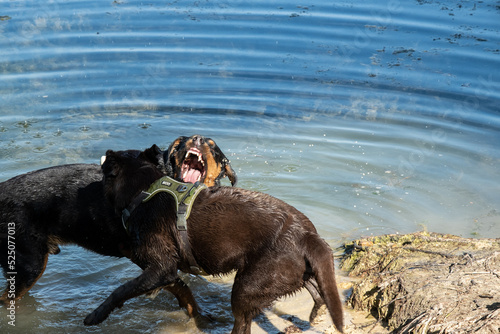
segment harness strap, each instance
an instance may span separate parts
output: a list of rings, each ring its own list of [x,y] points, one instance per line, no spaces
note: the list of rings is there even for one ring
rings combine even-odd
[[[134,198],[134,199],[122,212],[122,223],[128,234],[129,230],[129,226],[128,219],[133,211],[142,203],[144,199],[148,197],[150,194],[146,192],[142,191],[138,196]]]
[[[206,274],[197,263],[193,256],[189,241],[187,231],[187,220],[191,212],[191,209],[195,199],[202,190],[208,187],[202,183],[197,182],[194,184],[179,182],[169,177],[163,177],[154,182],[150,187],[147,192],[141,192],[131,203],[127,208],[122,211],[122,223],[128,234],[130,226],[127,221],[133,211],[140,203],[144,203],[148,201],[154,196],[160,192],[167,192],[175,199],[177,212],[177,220],[176,225],[180,235],[179,243],[181,255],[189,264],[190,270],[193,274],[204,275]]]

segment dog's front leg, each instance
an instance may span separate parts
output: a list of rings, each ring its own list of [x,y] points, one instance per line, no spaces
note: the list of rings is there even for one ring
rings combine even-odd
[[[125,301],[161,287],[174,283],[177,276],[176,269],[171,273],[165,273],[160,269],[156,267],[146,269],[141,275],[117,288],[101,305],[85,318],[84,324],[88,326],[92,325],[96,325],[104,321],[115,308],[122,306]]]

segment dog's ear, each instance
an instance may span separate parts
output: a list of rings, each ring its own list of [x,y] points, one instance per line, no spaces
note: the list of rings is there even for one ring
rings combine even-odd
[[[163,151],[155,144],[154,144],[149,148],[143,151],[143,157],[154,164],[158,164],[163,162]]]
[[[116,177],[119,173],[120,168],[120,164],[119,162],[120,158],[118,154],[111,150],[108,150],[105,156],[101,158],[102,163],[101,164],[101,169],[105,177]]]
[[[228,161],[226,157],[225,160],[227,161],[224,167],[225,173],[228,177],[230,181],[232,186],[235,186],[237,183],[237,176],[230,164],[229,159]]]
[[[232,186],[235,186],[237,182],[237,177],[235,172],[232,167],[231,168],[230,162],[222,151],[211,138],[206,138],[207,143],[209,143],[216,156],[220,158],[221,164],[221,171],[218,177],[217,176],[216,184],[219,184],[219,180],[224,177],[228,176]]]
[[[174,172],[173,165],[171,159],[173,155],[177,150],[179,146],[179,144],[187,139],[188,138],[184,136],[180,136],[173,142],[172,142],[168,148],[163,154],[164,161],[166,170],[166,174],[170,176],[173,176]]]
[[[164,160],[164,152],[155,144],[154,144],[149,148],[147,149],[141,154],[144,159],[152,163],[157,166],[158,169],[162,171],[163,174],[166,174],[166,168]]]

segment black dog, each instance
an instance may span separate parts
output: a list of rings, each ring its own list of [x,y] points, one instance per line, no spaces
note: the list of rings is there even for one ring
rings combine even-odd
[[[252,318],[280,296],[289,295],[304,287],[309,280],[314,279],[337,328],[342,332],[343,322],[342,307],[335,280],[333,256],[328,244],[320,238],[313,224],[300,212],[290,205],[263,193],[228,187],[212,187],[201,191],[195,201],[188,222],[187,234],[192,252],[197,263],[207,274],[216,275],[236,271],[231,301],[235,321],[232,333],[250,333]],[[182,243],[179,231],[176,227],[176,208],[174,198],[168,193],[160,192],[146,202],[139,204],[127,219],[132,241],[131,259],[144,270],[141,275],[116,289],[99,307],[86,317],[85,325],[94,325],[104,321],[116,307],[121,307],[126,300],[172,284],[178,279],[177,270],[189,271],[190,266],[181,253]],[[156,149],[152,147],[135,157],[119,152],[108,151],[103,166],[105,194],[117,211],[124,210],[141,192],[147,190],[152,183],[163,176],[158,167],[161,163],[162,156],[152,159]]]
[[[49,254],[56,254],[60,252],[59,245],[68,243],[76,244],[99,254],[118,257],[130,257],[130,238],[123,226],[121,218],[104,198],[101,167],[93,164],[73,164],[48,168],[21,175],[0,183],[0,252],[8,256],[0,255],[0,264],[8,281],[14,276],[16,285],[8,285],[0,299],[0,304],[7,304],[14,300],[19,299],[34,285],[44,272]],[[190,316],[200,315],[199,309],[190,291],[180,279],[173,285],[166,288],[176,296],[181,306],[186,308]],[[122,153],[135,159],[141,152],[136,150],[129,150]],[[226,175],[219,170],[213,170],[208,167],[206,173]],[[155,147],[154,157],[168,154]],[[220,150],[215,144],[215,151]],[[222,161],[215,159],[222,166]],[[214,157],[203,157],[208,160]],[[167,172],[164,167],[161,172]]]
[[[8,256],[0,256],[0,262],[7,280],[15,278],[15,285],[9,284],[1,297],[0,302],[6,305],[23,296],[36,282],[44,272],[49,254],[58,254],[60,250],[58,245],[68,243],[76,244],[99,254],[118,257],[130,257],[130,239],[122,225],[121,219],[103,197],[102,173],[98,165],[74,164],[44,169],[21,175],[0,184],[0,251]],[[172,286],[164,287],[176,296],[181,307],[185,307],[191,317],[203,318],[200,310],[187,286],[179,278]],[[15,241],[15,251],[8,253],[9,247]],[[139,151],[131,151],[126,154],[134,155]]]
[[[98,165],[74,164],[44,169],[17,176],[0,184],[0,250],[2,254],[0,261],[5,274],[17,271],[15,293],[10,291],[11,297],[20,298],[25,294],[43,273],[49,254],[56,254],[60,252],[58,245],[71,242],[101,254],[120,257],[125,255],[130,248],[127,234],[119,224],[115,223],[116,215],[112,207],[106,204],[101,180],[102,176]],[[9,241],[15,242],[15,253],[11,259],[16,266],[10,268],[6,257]],[[1,299],[5,302],[10,289],[6,289]],[[109,242],[110,236],[114,242]]]

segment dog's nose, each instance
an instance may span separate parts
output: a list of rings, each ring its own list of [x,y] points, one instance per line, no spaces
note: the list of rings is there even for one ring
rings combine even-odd
[[[201,146],[204,142],[204,137],[199,135],[195,135],[194,137],[193,135],[193,141],[196,147],[197,146]]]

